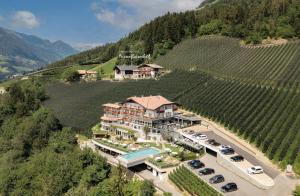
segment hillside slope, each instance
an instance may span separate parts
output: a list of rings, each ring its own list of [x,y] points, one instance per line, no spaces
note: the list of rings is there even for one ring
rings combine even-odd
[[[182,13],[168,13],[164,16],[158,17],[152,21],[144,25],[124,38],[115,43],[111,43],[67,58],[61,61],[54,63],[48,66],[62,66],[76,64],[84,64],[103,63],[114,57],[118,56],[120,51],[136,51],[137,55],[147,54],[151,54],[154,59],[159,56],[163,55],[175,45],[186,39],[206,35],[216,34],[226,36],[242,39],[249,43],[257,44],[267,37],[278,38],[282,37],[287,39],[300,38],[300,1],[294,0],[289,1],[285,0],[281,1],[267,0],[219,0],[215,1],[207,0],[202,3],[201,8]]]
[[[4,76],[31,70],[39,68],[42,66],[55,61],[76,53],[77,51],[72,48],[72,47],[61,41],[51,42],[32,35],[28,35],[16,32],[6,29],[0,27],[0,65],[2,69],[6,69],[6,72],[0,72],[0,79]]]
[[[102,113],[101,105],[108,102],[119,102],[130,96],[162,95],[180,104],[185,108],[189,110],[202,115],[222,124],[229,129],[252,143],[264,152],[271,159],[278,163],[283,168],[288,164],[292,164],[296,172],[300,175],[300,94],[296,91],[287,91],[283,89],[263,87],[252,83],[244,83],[239,81],[209,76],[200,72],[195,71],[191,72],[182,70],[176,70],[158,80],[149,80],[117,82],[101,81],[87,84],[81,83],[70,85],[64,85],[58,83],[48,86],[47,91],[49,98],[44,105],[54,110],[55,114],[64,125],[75,127],[79,129],[86,130],[90,128],[95,124],[99,122],[99,117]]]
[[[217,77],[236,79],[240,81],[274,86],[275,85],[280,87],[285,86],[294,87],[300,84],[300,41],[292,41],[286,44],[263,47],[250,47],[240,46],[240,40],[231,38],[218,36],[206,36],[195,39],[189,39],[182,42],[164,56],[159,57],[156,62],[169,69],[173,69],[196,70],[211,74]]]

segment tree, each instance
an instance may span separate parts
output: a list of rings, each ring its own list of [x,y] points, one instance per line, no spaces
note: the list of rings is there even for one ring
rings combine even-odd
[[[148,134],[149,134],[151,130],[149,126],[145,125],[147,126],[144,126],[143,131],[145,135],[146,140],[147,140]]]
[[[142,194],[140,195],[147,196],[153,196],[155,192],[155,188],[154,187],[153,182],[149,181],[150,180],[147,180],[143,181],[141,188],[141,192]]]
[[[262,42],[262,38],[260,37],[259,33],[254,33],[252,34],[246,38],[246,44],[260,44]]]
[[[291,38],[295,36],[296,35],[295,32],[294,28],[291,25],[287,24],[285,25],[281,25],[276,28],[276,33],[277,37],[287,38]]]
[[[65,81],[67,82],[71,82],[78,81],[80,77],[79,73],[77,72],[79,71],[68,69],[64,71],[62,76]]]
[[[295,191],[293,193],[294,196],[300,196],[300,186],[297,186]]]
[[[222,26],[222,21],[217,19],[215,20],[213,20],[207,24],[200,26],[199,33],[199,35],[204,35],[217,34],[221,32]]]
[[[119,164],[117,167],[113,167],[112,170],[110,177],[107,181],[105,181],[103,185],[101,190],[102,194],[114,195],[119,196],[123,196],[125,195],[126,185],[128,184],[129,180],[127,174],[126,169]]]

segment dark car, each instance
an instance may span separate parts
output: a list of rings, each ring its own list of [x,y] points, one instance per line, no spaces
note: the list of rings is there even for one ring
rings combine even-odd
[[[237,162],[244,161],[244,157],[240,155],[237,155],[230,158],[230,159],[235,162]]]
[[[219,143],[213,139],[209,139],[207,142],[211,145],[216,146],[220,146],[220,143]]]
[[[189,164],[190,166],[197,162],[200,162],[200,160],[192,160],[188,162],[188,166]]]
[[[198,169],[206,166],[205,165],[205,164],[199,161],[198,163],[198,161],[192,164],[191,165],[192,168],[194,169]]]
[[[210,168],[206,168],[204,169],[203,169],[199,171],[199,175],[207,175],[214,174],[215,173],[214,169]]]
[[[238,188],[236,184],[234,183],[229,183],[221,187],[221,190],[224,192],[230,192],[238,190]]]
[[[198,169],[204,167],[205,167],[204,163],[200,162],[202,161],[197,160],[190,164],[190,166],[194,169]]]
[[[222,154],[227,155],[233,154],[236,152],[231,148],[227,148],[229,149],[225,149],[221,150],[221,152]]]
[[[225,180],[223,176],[221,175],[217,175],[209,179],[209,182],[212,184],[221,183],[219,182],[224,182]]]

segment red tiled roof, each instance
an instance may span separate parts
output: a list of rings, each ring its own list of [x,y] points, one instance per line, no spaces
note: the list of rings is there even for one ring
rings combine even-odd
[[[161,96],[149,96],[147,97],[131,97],[126,100],[130,101],[131,100],[141,105],[147,109],[155,110],[156,109],[164,105],[171,104],[175,103],[173,102],[172,102]]]

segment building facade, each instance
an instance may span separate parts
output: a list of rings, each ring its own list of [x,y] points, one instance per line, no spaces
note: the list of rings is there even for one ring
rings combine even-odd
[[[155,64],[141,64],[143,65],[136,66],[120,65],[115,67],[114,71],[115,79],[119,80],[128,79],[137,79],[150,78],[154,78],[160,76],[162,71],[163,67],[160,66]]]
[[[132,97],[128,98],[125,102],[121,103],[109,103],[103,105],[104,110],[104,114],[101,118],[101,123],[102,129],[115,132],[117,134],[127,138],[130,137],[130,134],[138,134],[139,138],[141,136],[148,140],[152,139],[156,140],[161,134],[154,128],[166,121],[170,120],[174,117],[174,113],[177,109],[176,104],[172,102],[161,96],[149,96],[147,97]],[[149,134],[145,135],[145,129],[149,129]]]
[[[98,75],[97,71],[83,70],[77,70],[80,76],[80,79],[86,81],[96,81],[97,79],[97,73]]]

